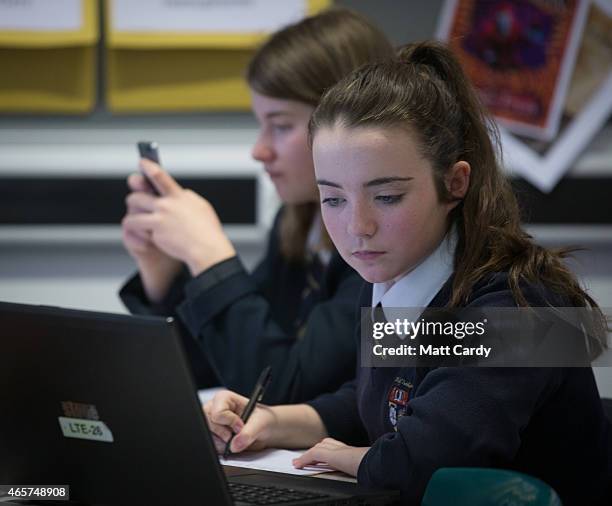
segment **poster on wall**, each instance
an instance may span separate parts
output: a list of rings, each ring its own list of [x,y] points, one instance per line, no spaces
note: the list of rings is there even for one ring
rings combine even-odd
[[[536,0],[497,1],[449,0],[445,5],[438,32],[440,38],[448,41],[476,85],[482,99],[494,116],[500,128],[506,167],[526,179],[543,192],[550,191],[609,118],[612,108],[612,0],[563,2]],[[560,31],[554,32],[551,15],[555,8],[559,17],[565,8],[565,22],[557,21]],[[490,16],[486,20],[482,11],[476,9],[486,3]],[[511,13],[524,18],[516,27]],[[527,115],[519,122],[516,115],[520,111]],[[539,70],[532,70],[539,60],[542,64]],[[504,10],[510,3],[515,10]],[[473,34],[470,28],[474,25],[478,27]],[[545,36],[555,33],[557,38]],[[492,81],[486,81],[491,76],[496,78]],[[554,48],[561,51],[549,53]]]
[[[545,0],[454,0],[446,3],[441,22],[440,36],[449,42],[475,85],[483,102],[489,109],[499,123],[514,133],[546,141],[551,139],[557,134],[563,104],[585,19],[587,0],[552,1]]]

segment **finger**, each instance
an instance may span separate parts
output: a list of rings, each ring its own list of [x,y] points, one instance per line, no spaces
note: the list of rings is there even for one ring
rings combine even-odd
[[[209,421],[208,424],[210,429],[213,434],[225,443],[227,443],[233,435],[233,432],[226,426],[217,424],[213,422]]]
[[[211,420],[215,423],[231,427],[234,432],[238,432],[243,428],[244,424],[240,417],[248,401],[249,400],[231,391],[223,391],[215,395],[210,402],[210,412]]]
[[[157,222],[157,218],[151,213],[138,213],[134,214],[128,214],[123,217],[121,225],[124,229],[141,235],[146,232],[151,232],[154,228]]]
[[[299,469],[305,466],[322,463],[327,463],[332,450],[317,445],[307,451],[302,455],[292,461],[294,467]]]
[[[152,235],[150,231],[141,229],[137,229],[133,228],[128,225],[122,226],[122,231],[125,238],[129,240],[133,240],[144,245],[153,245]]]
[[[153,196],[152,194],[140,191],[132,192],[127,195],[125,199],[126,205],[128,212],[132,213],[143,212],[151,212],[155,210],[156,203],[157,197]]]
[[[147,237],[142,237],[134,232],[128,231],[124,231],[124,242],[130,251],[131,250],[136,252],[143,253],[147,252],[152,245],[152,241]]]
[[[134,173],[129,176],[127,180],[128,188],[132,191],[151,192],[150,186],[142,174],[138,173]]]
[[[232,437],[233,433],[227,426],[218,424],[212,421],[211,416],[212,406],[212,402],[208,401],[203,407],[207,423],[212,433],[220,439],[226,443]]]
[[[183,190],[182,187],[177,183],[175,179],[157,164],[146,159],[141,159],[139,164],[148,179],[162,196],[174,195]]]
[[[233,453],[238,453],[248,448],[255,443],[266,428],[267,421],[265,417],[257,416],[251,416],[251,417],[242,430],[238,432],[232,441],[230,449]]]
[[[225,449],[226,443],[219,438],[215,435],[213,433],[213,441],[217,454],[222,455],[225,451]]]

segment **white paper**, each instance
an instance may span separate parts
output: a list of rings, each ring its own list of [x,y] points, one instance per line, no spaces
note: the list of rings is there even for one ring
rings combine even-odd
[[[0,0],[0,30],[33,31],[71,31],[80,29],[82,25],[82,5],[80,0]]]
[[[235,33],[272,32],[283,26],[302,19],[306,14],[306,0],[112,0],[111,22],[114,31],[199,32]]]
[[[267,449],[262,451],[252,452],[246,452],[238,454],[232,454],[228,459],[224,459],[221,455],[219,458],[222,465],[226,465],[254,469],[277,472],[295,475],[313,475],[333,471],[334,470],[324,465],[318,465],[308,466],[303,469],[297,469],[293,467],[292,460],[304,454],[303,450],[297,451],[278,449]]]
[[[612,112],[612,71],[597,91],[582,109],[566,127],[548,150],[545,155],[541,155],[502,128],[500,130],[505,162],[507,168],[519,174],[541,191],[547,193],[553,190],[558,182],[595,135],[607,122]]]
[[[214,387],[216,388],[211,388],[199,390],[197,393],[201,404],[205,404],[206,402],[210,400],[219,392],[226,390],[225,388],[221,387]]]

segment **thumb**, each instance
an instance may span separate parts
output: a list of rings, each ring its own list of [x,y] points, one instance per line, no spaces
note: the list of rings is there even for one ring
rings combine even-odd
[[[170,174],[163,169],[156,163],[146,159],[141,159],[139,164],[144,174],[147,178],[155,187],[161,196],[171,196],[176,194],[182,190],[182,188]]]
[[[233,440],[230,448],[232,452],[237,453],[242,451],[248,448],[259,439],[265,427],[265,423],[261,419],[253,418],[247,422],[239,433],[237,433]]]

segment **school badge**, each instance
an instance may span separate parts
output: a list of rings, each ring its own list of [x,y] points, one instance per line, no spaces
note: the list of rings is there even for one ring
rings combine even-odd
[[[395,431],[397,431],[397,425],[400,418],[406,414],[409,400],[413,386],[411,383],[400,377],[397,377],[394,381],[394,383],[389,392],[388,399],[389,415],[389,419]]]

